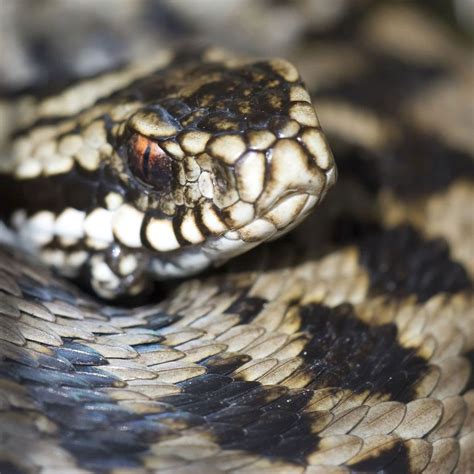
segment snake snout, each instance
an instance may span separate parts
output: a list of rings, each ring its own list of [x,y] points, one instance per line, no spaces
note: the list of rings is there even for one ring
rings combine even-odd
[[[320,129],[316,128],[306,128],[297,138],[285,138],[278,140],[263,154],[251,152],[238,161],[235,167],[236,183],[245,182],[247,186],[241,196],[243,202],[233,206],[248,218],[234,233],[245,242],[256,242],[274,238],[289,230],[303,219],[324,196],[329,188],[335,183],[336,171],[332,154]]]
[[[267,213],[282,200],[294,195],[309,195],[314,196],[318,199],[324,195],[328,187],[332,185],[334,174],[334,164],[331,153],[320,130],[314,129],[314,135],[319,142],[319,148],[311,152],[308,145],[309,141],[301,139],[283,139],[278,141],[268,154],[267,181],[265,188],[257,202],[257,207],[260,214]]]

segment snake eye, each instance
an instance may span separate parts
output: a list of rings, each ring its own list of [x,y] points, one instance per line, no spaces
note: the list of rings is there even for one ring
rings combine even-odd
[[[129,140],[127,154],[130,171],[141,181],[151,186],[160,190],[165,190],[170,188],[173,174],[172,165],[172,161],[158,144],[158,143],[138,133],[134,133]]]

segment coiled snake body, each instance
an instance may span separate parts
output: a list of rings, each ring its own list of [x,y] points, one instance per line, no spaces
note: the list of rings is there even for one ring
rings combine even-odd
[[[282,240],[269,243],[210,272],[171,286],[160,302],[128,307],[88,296],[37,261],[38,257],[64,275],[88,282],[102,298],[141,297],[153,278],[186,277],[284,233],[302,220],[336,180],[334,163],[306,91],[294,67],[283,60],[252,62],[226,58],[214,50],[190,54],[163,55],[154,60],[72,86],[58,96],[23,103],[27,118],[15,133],[11,150],[1,167],[2,214],[23,244],[36,249],[34,257],[7,245],[0,250],[0,472],[348,472],[473,472],[473,397],[470,359],[474,345],[471,285],[468,273],[450,254],[446,245],[421,230],[424,220],[415,212],[408,224],[395,226],[402,203],[393,202],[384,227],[373,219],[358,221],[358,201],[371,200],[372,184],[354,192],[350,164],[342,180],[346,196],[330,199],[326,207]],[[470,191],[463,182],[450,189],[452,202]],[[351,202],[341,213],[339,207],[344,200]],[[357,168],[361,160],[348,152]],[[396,200],[389,192],[381,200]]]

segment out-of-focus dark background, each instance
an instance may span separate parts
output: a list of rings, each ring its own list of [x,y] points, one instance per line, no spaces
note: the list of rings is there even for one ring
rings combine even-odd
[[[390,1],[370,0],[151,0],[0,0],[0,89],[10,91],[91,74],[119,65],[131,58],[146,57],[157,49],[188,41],[214,44],[242,52],[265,56],[271,55],[288,56],[298,63],[301,45],[307,39],[339,37],[350,39],[351,31],[362,16],[370,15],[373,10],[394,6],[416,8],[424,15],[432,15],[469,47],[472,41],[474,28],[474,2],[470,0]]]

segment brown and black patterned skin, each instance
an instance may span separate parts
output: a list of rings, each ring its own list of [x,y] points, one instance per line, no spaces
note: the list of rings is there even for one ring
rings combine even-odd
[[[322,57],[334,48],[326,75],[312,68],[325,62],[313,51],[304,76],[314,87],[315,104],[336,153],[340,180],[318,211],[282,240],[263,245],[209,273],[173,286],[160,302],[134,308],[103,305],[16,251],[2,249],[0,256],[0,435],[0,472],[85,472],[338,473],[469,473],[474,471],[474,319],[472,285],[472,212],[468,203],[474,199],[472,147],[462,131],[460,112],[437,116],[424,110],[444,96],[466,99],[465,53],[442,35],[449,59],[436,41],[440,32],[423,16],[403,7],[374,13],[353,34],[358,44],[343,51],[332,43],[320,48]],[[394,24],[408,29],[410,46],[389,36]],[[302,59],[314,39],[302,47]],[[428,36],[417,42],[416,30]]]

